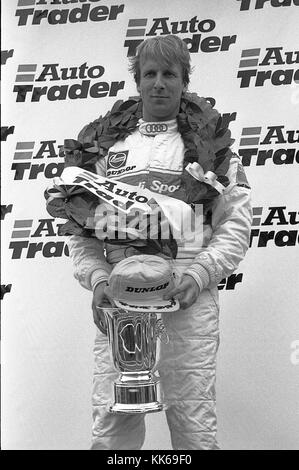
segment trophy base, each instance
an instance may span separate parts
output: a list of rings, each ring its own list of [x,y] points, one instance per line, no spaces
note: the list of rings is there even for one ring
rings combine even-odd
[[[137,383],[119,383],[121,382],[114,383],[114,390],[115,402],[109,406],[108,410],[112,413],[132,414],[156,412],[161,411],[167,407],[162,403],[160,385],[159,381],[153,381],[145,384]]]
[[[157,412],[161,411],[165,409],[165,405],[161,403],[155,402],[157,403],[151,403],[139,405],[114,404],[109,406],[108,410],[110,413],[121,414],[131,414],[150,413]]]

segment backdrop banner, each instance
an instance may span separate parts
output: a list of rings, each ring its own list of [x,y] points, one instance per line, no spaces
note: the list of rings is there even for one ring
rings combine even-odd
[[[52,218],[46,210],[44,192],[63,172],[63,159],[58,153],[65,139],[77,139],[79,131],[87,124],[107,112],[117,100],[137,95],[135,84],[128,70],[128,59],[144,39],[161,35],[176,34],[188,44],[193,66],[189,90],[209,99],[228,121],[234,139],[233,150],[239,154],[252,188],[253,219],[250,246],[247,255],[234,274],[219,283],[221,310],[217,384],[219,431],[221,449],[298,449],[299,423],[298,415],[299,397],[298,245],[299,81],[299,0],[293,0],[153,0],[3,0],[2,5],[2,26],[3,36],[1,57],[2,85],[2,200],[1,204],[2,254],[1,294],[2,320],[2,450],[88,450],[91,442],[91,398],[93,367],[93,344],[96,330],[91,311],[92,293],[81,287],[75,279],[65,237],[58,234],[59,227],[66,220]],[[144,449],[172,449],[164,412],[147,416],[147,435]]]

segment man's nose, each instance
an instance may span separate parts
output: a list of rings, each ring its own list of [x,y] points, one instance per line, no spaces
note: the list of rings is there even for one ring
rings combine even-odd
[[[156,76],[156,78],[154,86],[156,89],[160,89],[165,87],[164,82],[162,74],[158,73]]]

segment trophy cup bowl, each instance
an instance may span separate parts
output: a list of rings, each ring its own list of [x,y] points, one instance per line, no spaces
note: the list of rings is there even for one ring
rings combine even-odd
[[[114,366],[119,373],[119,377],[114,383],[114,402],[108,405],[108,410],[113,413],[140,413],[157,412],[165,409],[162,399],[162,393],[159,379],[153,371],[159,356],[158,337],[163,341],[169,341],[159,314],[151,312],[136,312],[117,307],[97,307],[105,316],[107,324],[110,353]]]

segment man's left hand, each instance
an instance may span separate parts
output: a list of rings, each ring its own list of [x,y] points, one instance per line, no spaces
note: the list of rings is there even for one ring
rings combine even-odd
[[[192,276],[186,274],[182,276],[182,277],[178,286],[173,289],[164,296],[165,300],[174,297],[179,301],[181,309],[185,309],[189,307],[196,301],[198,296],[200,292],[200,289],[197,283]]]

